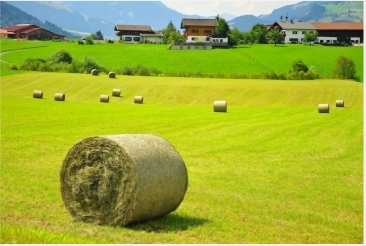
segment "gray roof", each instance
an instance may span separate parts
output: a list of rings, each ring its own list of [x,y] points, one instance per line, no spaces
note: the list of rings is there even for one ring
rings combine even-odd
[[[114,31],[148,31],[152,32],[153,31],[151,25],[127,25],[117,24],[115,27]]]
[[[314,30],[316,29],[315,26],[308,22],[299,22],[295,21],[291,22],[292,21],[287,21],[281,20],[283,21],[276,21],[277,24],[281,26],[282,29],[288,30],[292,29],[301,30]]]

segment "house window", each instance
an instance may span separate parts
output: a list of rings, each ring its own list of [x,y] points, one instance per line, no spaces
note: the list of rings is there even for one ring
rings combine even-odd
[[[125,37],[125,41],[132,41],[132,37]]]
[[[220,42],[223,42],[223,39],[220,39]]]
[[[141,38],[140,40],[140,37],[135,37],[132,39],[136,42],[140,42]]]
[[[209,30],[204,30],[204,33],[211,33],[213,31]]]
[[[198,29],[192,29],[192,33],[198,33]]]
[[[302,31],[302,34],[306,34],[306,31]]]
[[[192,41],[196,40],[196,37],[192,37],[191,39]]]
[[[293,31],[293,34],[297,34],[297,31]]]

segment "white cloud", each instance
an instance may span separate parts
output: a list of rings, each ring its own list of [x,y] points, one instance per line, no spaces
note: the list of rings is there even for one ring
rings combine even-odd
[[[179,1],[167,0],[161,2],[166,5],[166,6],[184,14],[197,14],[203,16],[211,16],[219,14],[227,13],[232,14],[237,16],[246,15],[253,15],[257,16],[263,14],[270,14],[274,9],[288,5],[300,2],[301,1],[242,1],[222,0],[208,1],[210,0],[188,1]]]

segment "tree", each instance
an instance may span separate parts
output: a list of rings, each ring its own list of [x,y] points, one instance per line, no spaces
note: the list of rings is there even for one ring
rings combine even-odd
[[[103,40],[104,39],[102,34],[100,30],[98,31],[94,34],[93,32],[91,35],[94,41],[95,40]]]
[[[173,21],[170,21],[167,26],[167,27],[161,30],[161,32],[162,32],[164,36],[163,37],[163,43],[166,44],[171,43],[169,42],[170,38],[171,35],[176,36],[177,31],[178,32],[176,28],[172,22]]]
[[[308,66],[301,60],[295,60],[293,63],[293,71],[296,72],[301,72],[299,71],[307,72],[308,70]]]
[[[267,32],[266,37],[269,42],[270,40],[274,42],[276,47],[277,42],[278,43],[281,43],[283,41],[283,37],[279,31],[280,30],[275,29],[271,29],[271,30]]]
[[[310,43],[310,45],[312,41],[313,42],[317,40],[318,34],[315,30],[314,32],[312,31],[308,32],[307,31],[304,35],[304,42],[306,43]]]
[[[184,43],[185,39],[184,38],[180,33],[181,32],[178,31],[174,32],[170,32],[169,39],[168,38],[167,43],[172,44],[180,44]]]
[[[85,37],[86,44],[93,45],[94,43],[92,35],[88,35],[90,36]]]
[[[344,56],[339,56],[336,61],[336,66],[334,70],[334,75],[336,78],[349,79],[356,79],[356,73],[355,64],[353,60]]]
[[[228,35],[230,31],[230,28],[225,19],[222,18],[218,16],[216,18],[218,22],[218,26],[215,29],[215,33],[226,34]]]
[[[253,26],[251,30],[251,35],[254,36],[255,36],[255,42],[260,43],[266,43],[266,41],[267,27],[263,24],[258,23]]]
[[[229,43],[234,46],[238,44],[238,43],[244,39],[243,37],[243,33],[237,28],[232,28],[234,29],[231,29],[228,35],[229,37]]]

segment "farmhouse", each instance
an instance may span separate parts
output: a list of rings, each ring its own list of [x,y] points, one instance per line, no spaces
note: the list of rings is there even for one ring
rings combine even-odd
[[[120,37],[121,42],[126,43],[161,43],[163,38],[163,36],[162,32],[157,32],[153,31],[151,25],[125,25],[119,24],[114,27],[115,32],[116,30],[116,35]]]
[[[11,35],[14,35],[14,32],[10,32],[4,29],[0,28],[0,38],[8,38],[10,34]]]
[[[33,24],[17,24],[7,28],[2,29],[7,31],[7,38],[19,39],[34,40],[45,40],[58,39],[62,40],[66,37],[65,36],[57,34],[54,33],[38,26]]]
[[[196,44],[194,43],[208,44],[214,46],[228,46],[228,35],[215,33],[215,29],[218,25],[218,22],[216,18],[212,19],[193,19],[183,18],[181,22],[181,29],[184,29],[183,36],[186,40],[186,44]]]
[[[274,22],[269,29],[278,29],[285,37],[285,43],[302,43],[304,39],[304,34],[307,32],[318,32],[318,37],[315,43],[328,43],[328,44],[340,42],[348,40],[353,43],[363,43],[363,23],[332,23],[310,22],[299,22],[291,20],[290,21],[284,20],[280,19],[282,20]]]

